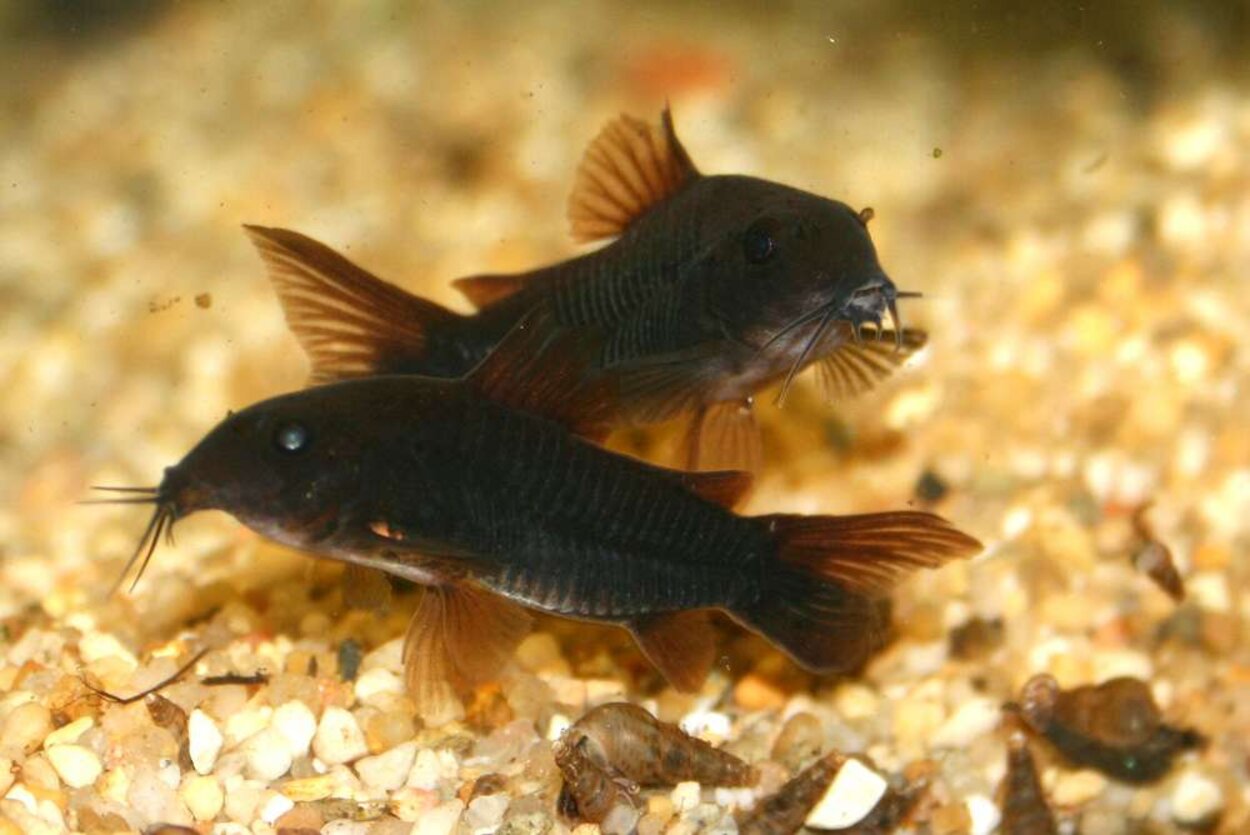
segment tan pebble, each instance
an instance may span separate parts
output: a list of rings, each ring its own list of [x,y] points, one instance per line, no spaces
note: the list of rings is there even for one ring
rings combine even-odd
[[[325,824],[324,817],[316,804],[298,804],[275,821],[274,827],[281,832],[288,833],[300,830],[315,832],[319,832]]]
[[[391,812],[398,818],[403,821],[413,822],[438,805],[440,801],[439,793],[433,790],[405,787],[391,794],[389,804]]]
[[[20,827],[5,815],[0,814],[0,835],[26,835]]]
[[[191,774],[184,781],[179,795],[197,821],[211,821],[221,812],[224,801],[224,794],[221,786],[215,777],[195,774]]]
[[[674,805],[671,797],[666,794],[656,794],[647,799],[647,807],[649,815],[659,820],[662,824],[666,824],[671,820],[675,813]]]
[[[377,694],[390,693],[403,693],[405,688],[402,678],[391,670],[381,667],[377,667],[361,673],[354,683],[354,690],[357,700],[362,703],[369,703]]]
[[[1183,772],[1177,780],[1170,796],[1172,818],[1179,824],[1187,828],[1200,827],[1214,822],[1222,810],[1225,802],[1223,791],[1218,783],[1199,771],[1191,768]]]
[[[89,665],[106,658],[117,658],[124,662],[132,671],[139,666],[138,658],[114,636],[106,633],[94,632],[89,632],[80,639],[78,649],[84,663]]]
[[[38,794],[43,790],[55,792],[61,788],[62,781],[58,773],[48,758],[47,752],[40,752],[29,757],[21,766],[21,776],[23,781],[32,792]]]
[[[317,757],[327,764],[348,763],[370,753],[364,735],[355,718],[349,711],[338,707],[329,707],[324,712],[318,726],[313,742],[313,750]]]
[[[14,764],[12,760],[7,758],[0,758],[0,798],[5,795],[13,784],[15,780]]]
[[[56,772],[64,783],[73,788],[81,788],[92,785],[102,772],[102,765],[96,754],[91,750],[78,745],[60,745],[49,749],[46,754]]]
[[[660,818],[655,815],[648,813],[639,820],[637,826],[637,831],[638,835],[661,835],[664,831],[667,821]]]
[[[521,667],[532,672],[567,676],[572,674],[568,662],[564,659],[558,642],[551,634],[543,632],[535,632],[526,637],[517,648],[515,658]]]
[[[1230,552],[1226,547],[1208,543],[1204,543],[1193,551],[1191,558],[1192,567],[1196,571],[1212,571],[1219,572],[1224,570],[1228,567],[1230,560]]]
[[[915,696],[910,696],[894,704],[893,723],[894,735],[898,745],[913,757],[923,754],[936,730],[945,721],[945,711],[940,703],[932,699]]]
[[[670,796],[675,812],[679,814],[692,810],[701,802],[701,787],[698,782],[690,781],[682,781],[671,791]]]
[[[326,774],[312,777],[290,780],[283,783],[280,788],[283,794],[292,800],[298,802],[311,802],[330,797],[337,784],[333,775]]]
[[[369,716],[364,723],[366,741],[370,751],[385,751],[412,739],[417,731],[411,711],[386,711]]]
[[[571,830],[571,835],[600,835],[601,831],[599,825],[592,823],[580,823]]]
[[[34,702],[27,702],[16,707],[7,716],[0,731],[0,748],[8,755],[29,754],[38,749],[45,737],[53,731],[53,722],[50,710],[44,705]]]
[[[1080,806],[1099,796],[1107,786],[1107,779],[1097,772],[1089,769],[1061,773],[1058,778],[1051,793],[1051,801],[1060,806]]]
[[[933,835],[969,835],[972,823],[970,813],[964,803],[952,803],[935,809],[930,817],[930,828]]]
[[[856,720],[869,718],[876,715],[879,709],[880,700],[876,692],[868,686],[856,683],[847,683],[838,687],[834,695],[834,706],[838,714],[843,718],[849,720]]]
[[[52,732],[45,737],[43,744],[46,749],[55,745],[76,743],[81,735],[95,725],[94,719],[88,716],[84,716]]]
[[[934,733],[930,741],[931,746],[935,748],[964,748],[993,731],[1000,721],[1001,707],[997,701],[982,697],[973,697],[963,702],[956,710]]]
[[[772,682],[759,675],[753,673],[745,676],[735,685],[733,695],[735,703],[744,710],[755,710],[780,709],[786,704],[787,695]]]

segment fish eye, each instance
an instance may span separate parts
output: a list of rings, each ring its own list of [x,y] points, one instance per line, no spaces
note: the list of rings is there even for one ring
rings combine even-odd
[[[309,441],[309,434],[307,428],[299,422],[290,421],[279,425],[274,434],[274,444],[281,451],[287,453],[296,453],[306,448]]]
[[[754,264],[763,264],[772,258],[776,252],[777,248],[775,237],[775,223],[769,219],[765,218],[756,221],[747,229],[742,238],[743,253],[748,262]]]

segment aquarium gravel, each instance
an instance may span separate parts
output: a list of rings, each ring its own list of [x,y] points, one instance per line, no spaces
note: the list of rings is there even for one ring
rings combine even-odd
[[[231,4],[141,3],[124,19],[75,18],[73,11],[6,10],[0,97],[0,833],[126,832],[173,824],[202,833],[593,834],[600,827],[560,817],[552,742],[590,707],[627,699],[760,768],[755,788],[711,788],[689,782],[640,794],[636,829],[646,835],[736,831],[736,817],[828,751],[863,755],[866,785],[922,789],[900,832],[986,835],[997,830],[1011,733],[1001,708],[1042,672],[1067,689],[1129,675],[1147,682],[1164,717],[1207,738],[1155,783],[1134,786],[1068,763],[1038,739],[1031,742],[1043,790],[1062,833],[1246,832],[1250,825],[1250,565],[1250,400],[1250,79],[1224,48],[1237,31],[1220,4],[1153,7],[1072,17],[912,14],[901,4],[702,8],[593,4]],[[728,622],[721,631],[723,657],[699,694],[668,690],[621,632],[542,619],[499,681],[477,689],[448,723],[418,717],[403,685],[402,638],[416,595],[405,588],[364,600],[335,567],[268,544],[222,515],[185,521],[134,589],[111,591],[144,526],[144,510],[78,505],[96,484],[150,484],[229,410],[302,385],[307,369],[241,223],[299,228],[407,287],[463,311],[449,280],[466,274],[524,269],[578,252],[566,235],[565,202],[583,146],[621,110],[652,119],[668,99],[692,154],[706,171],[753,173],[873,209],[872,234],[891,277],[926,297],[908,304],[908,321],[931,333],[923,356],[873,394],[829,405],[805,376],[780,410],[760,397],[767,463],[747,512],[852,513],[911,506],[938,511],[987,543],[982,556],[910,579],[893,600],[894,640],[856,676],[817,680]],[[670,439],[661,432],[618,434],[615,446],[662,459]],[[1150,573],[1166,551],[1185,589],[1180,601]]]

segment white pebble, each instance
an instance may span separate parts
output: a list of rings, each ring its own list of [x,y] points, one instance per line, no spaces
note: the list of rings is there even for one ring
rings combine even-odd
[[[388,791],[396,790],[405,784],[417,754],[417,742],[411,741],[403,743],[375,756],[364,757],[355,763],[355,771],[367,787]]]
[[[110,634],[97,632],[88,632],[80,639],[78,647],[83,663],[89,665],[97,661],[107,658],[118,658],[124,661],[132,669],[138,667],[139,661],[132,652],[121,644],[117,638]]]
[[[224,742],[224,737],[214,721],[207,714],[195,708],[188,719],[188,746],[190,758],[196,771],[201,775],[211,773]]]
[[[436,790],[442,780],[454,778],[459,773],[459,765],[453,753],[446,750],[433,750],[426,748],[418,752],[406,783],[407,787],[428,790]]]
[[[699,782],[689,781],[678,783],[672,791],[670,797],[675,811],[679,814],[694,809],[701,801],[701,788]]]
[[[506,794],[498,793],[497,794],[483,795],[473,799],[465,812],[465,822],[476,835],[487,835],[498,828],[509,805],[510,799]]]
[[[214,819],[220,812],[224,802],[224,794],[217,778],[194,774],[186,779],[181,788],[180,794],[189,811],[197,821],[209,821]]]
[[[887,781],[860,761],[852,758],[847,760],[834,778],[828,789],[806,818],[804,825],[819,829],[841,829],[849,827],[863,819],[877,804],[888,788]]]
[[[313,749],[316,756],[326,764],[336,764],[349,762],[368,754],[368,748],[364,735],[355,718],[350,712],[340,707],[327,707],[323,714],[313,740]]]
[[[295,803],[288,798],[281,794],[275,793],[266,800],[261,807],[259,814],[260,818],[265,822],[272,825],[280,818],[295,807]]]
[[[263,730],[269,727],[273,709],[267,706],[244,710],[231,714],[224,723],[224,734],[231,748],[243,742]]]
[[[571,725],[573,721],[567,716],[560,713],[556,713],[552,715],[547,731],[546,738],[550,741],[557,741]]]
[[[970,835],[991,835],[996,831],[1001,819],[1001,814],[997,806],[991,798],[982,794],[973,794],[964,799],[971,823]]]
[[[421,816],[413,828],[411,835],[451,835],[455,830],[465,806],[460,800],[456,799],[444,803],[430,810]]]
[[[274,729],[270,728],[257,733],[245,741],[241,749],[245,756],[249,776],[265,781],[273,781],[285,775],[292,765],[292,754],[284,737]]]
[[[329,822],[321,828],[320,835],[367,835],[371,826],[369,822],[361,821],[354,821],[347,819],[340,819]]]
[[[307,754],[317,728],[317,718],[304,702],[294,699],[276,708],[271,719],[271,727],[284,738],[293,757],[300,757]]]
[[[975,697],[964,702],[934,733],[930,743],[934,748],[963,748],[992,731],[999,723],[1001,709],[997,702],[983,697]]]
[[[728,739],[731,731],[731,723],[729,717],[722,713],[713,711],[697,710],[688,714],[681,719],[679,725],[686,733],[715,744],[720,743]]]
[[[1185,770],[1176,782],[1170,798],[1173,820],[1184,826],[1196,826],[1210,820],[1223,808],[1224,799],[1221,787],[1204,774],[1195,770]]]
[[[357,700],[362,703],[368,702],[372,697],[379,694],[388,693],[400,694],[404,692],[404,684],[400,676],[386,668],[378,667],[362,672],[355,682],[354,689]]]
[[[82,746],[70,744],[55,746],[46,750],[47,758],[62,781],[72,788],[81,788],[92,785],[102,772],[102,764],[94,752]]]

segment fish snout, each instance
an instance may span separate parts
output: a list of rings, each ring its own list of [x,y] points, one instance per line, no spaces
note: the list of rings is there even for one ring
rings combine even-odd
[[[170,466],[165,469],[158,493],[160,503],[168,506],[173,519],[178,519],[195,512],[211,507],[211,495],[208,490],[194,482],[185,471],[176,466]]]

